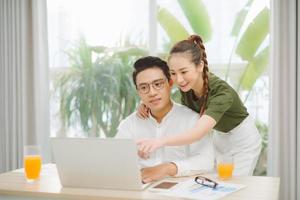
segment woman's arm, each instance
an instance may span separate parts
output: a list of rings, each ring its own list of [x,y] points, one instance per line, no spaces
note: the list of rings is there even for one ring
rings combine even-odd
[[[177,146],[190,144],[199,140],[205,135],[210,132],[211,129],[216,125],[216,121],[211,117],[207,115],[202,115],[199,119],[194,127],[181,134],[179,134],[174,136],[166,137],[155,139],[143,139],[136,141],[139,146],[139,151],[146,155],[164,146]]]

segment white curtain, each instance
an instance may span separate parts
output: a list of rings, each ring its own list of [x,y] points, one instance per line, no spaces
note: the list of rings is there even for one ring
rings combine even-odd
[[[38,144],[42,146],[43,163],[49,160],[49,102],[48,94],[49,90],[48,65],[47,30],[47,17],[46,0],[0,0],[0,172],[11,170],[17,168],[22,167],[22,162],[23,146],[30,144]]]
[[[300,172],[298,171],[297,170],[298,168],[300,171],[300,137],[297,133],[300,132],[300,71],[299,67],[300,57],[300,35],[299,31],[300,25],[300,5],[297,1],[297,8],[296,6],[297,12],[296,10],[297,16],[297,25],[296,23],[297,29],[297,67],[297,102],[296,100],[297,106],[297,111],[296,109],[297,114],[296,119],[297,117],[296,125],[297,129],[295,135],[296,133],[296,150],[297,148],[295,159],[296,159],[296,173],[297,171],[296,178],[296,184],[295,188],[297,193],[296,194],[296,199],[300,199]]]
[[[297,31],[299,20],[297,4],[297,0],[272,0],[272,11],[271,22],[272,26],[271,35],[272,54],[271,61],[272,74],[271,78],[272,82],[271,91],[271,104],[269,141],[268,150],[269,148],[268,161],[268,175],[280,177],[280,199],[284,199],[293,200],[300,199],[300,182],[298,169],[300,168],[299,151],[300,140],[297,134],[299,127],[299,85],[299,70],[296,68],[299,61],[297,54],[299,55],[299,35]]]

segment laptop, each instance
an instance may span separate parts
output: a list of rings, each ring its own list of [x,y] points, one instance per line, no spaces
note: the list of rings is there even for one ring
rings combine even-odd
[[[140,190],[145,188],[150,184],[142,184],[140,169],[138,162],[137,147],[133,139],[111,139],[89,138],[51,138],[52,151],[57,167],[59,177],[63,187],[99,188],[104,189]]]

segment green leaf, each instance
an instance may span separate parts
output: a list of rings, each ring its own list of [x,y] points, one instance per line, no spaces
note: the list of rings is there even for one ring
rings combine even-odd
[[[266,6],[254,19],[252,23],[250,23],[246,30],[243,34],[241,38],[237,47],[236,53],[241,56],[242,59],[248,61],[252,60],[261,44],[267,36],[269,32],[269,18],[270,12],[269,10]]]
[[[178,0],[178,2],[191,26],[194,32],[200,35],[205,42],[210,40],[212,35],[212,29],[210,21],[210,18],[207,9],[202,1],[203,0]]]
[[[160,24],[165,31],[169,37],[172,44],[174,44],[179,41],[185,39],[189,36],[189,34],[185,28],[183,26],[169,11],[164,8],[160,8],[158,11],[157,17]]]
[[[89,50],[96,52],[96,53],[100,53],[104,52],[107,48],[103,46],[93,46],[89,48],[91,49]]]
[[[238,12],[235,18],[235,20],[231,33],[231,35],[237,37],[239,35],[241,28],[244,23],[246,17],[249,12],[251,6],[254,0],[249,0],[246,5],[242,8],[242,10]]]
[[[242,89],[250,90],[253,86],[256,81],[262,74],[266,69],[268,65],[269,57],[269,46],[264,49],[256,56],[254,58],[251,62],[249,62],[240,80],[240,87],[244,88]]]

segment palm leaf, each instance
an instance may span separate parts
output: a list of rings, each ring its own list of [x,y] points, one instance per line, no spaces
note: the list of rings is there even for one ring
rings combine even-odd
[[[241,28],[245,21],[245,19],[247,15],[249,12],[251,6],[254,0],[249,0],[246,5],[242,8],[242,10],[238,12],[235,18],[235,20],[231,33],[231,35],[237,37],[239,35]]]
[[[249,62],[241,78],[239,88],[241,87],[244,89],[249,90],[252,88],[256,81],[262,74],[266,69],[267,65],[268,67],[269,55],[269,47],[267,47],[264,49],[256,56],[254,58],[251,62]]]
[[[189,34],[182,24],[176,19],[176,17],[171,14],[168,10],[164,8],[160,8],[158,11],[158,13],[157,17],[160,24],[167,34],[170,39],[170,41],[172,45],[181,40],[186,39],[189,35]]]
[[[184,13],[192,28],[194,32],[200,35],[204,41],[207,41],[211,39],[212,33],[212,29],[210,21],[210,18],[207,9],[202,1],[203,0],[178,0],[178,2]]]
[[[269,32],[269,15],[270,13],[268,8],[266,7],[255,17],[252,23],[248,26],[246,30],[243,34],[237,46],[236,53],[241,56],[242,59],[245,60],[250,61],[255,55],[257,51],[261,44],[267,36]]]

